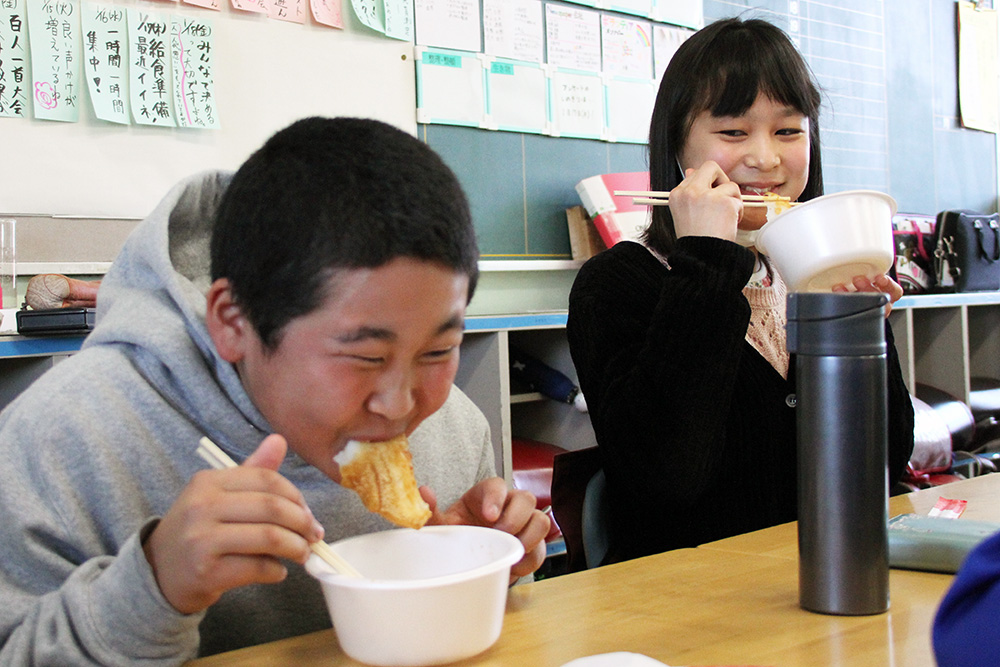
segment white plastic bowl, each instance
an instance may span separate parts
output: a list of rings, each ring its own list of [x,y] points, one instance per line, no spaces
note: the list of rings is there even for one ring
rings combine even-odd
[[[894,261],[894,246],[891,223],[896,210],[896,202],[891,196],[875,191],[857,190],[825,195],[793,207],[762,225],[756,240],[756,247],[771,259],[791,292],[815,292],[828,291],[837,284],[849,285],[855,276],[875,277],[887,273]]]
[[[498,530],[472,526],[428,526],[419,530],[399,529],[353,537],[329,545],[363,574],[362,580],[337,574],[324,562],[312,555],[305,567],[320,582],[341,648],[351,658],[375,666],[419,666],[443,664],[471,657],[489,648],[500,637],[511,566],[523,557],[523,547],[516,537]]]

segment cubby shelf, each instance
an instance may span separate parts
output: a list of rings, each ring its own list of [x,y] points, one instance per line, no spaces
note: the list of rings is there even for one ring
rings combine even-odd
[[[964,401],[969,402],[972,377],[1000,378],[1000,293],[994,292],[916,295],[902,298],[895,304],[890,317],[905,379],[912,392],[916,383],[927,384],[943,390]]]
[[[509,482],[511,478],[511,442],[516,437],[548,442],[565,449],[577,449],[596,445],[588,415],[580,412],[571,405],[555,401],[535,392],[523,392],[512,388],[509,370],[509,349],[512,344],[576,381],[576,373],[569,355],[565,332],[567,316],[565,310],[552,312],[470,317],[466,319],[466,331],[461,353],[462,359],[456,382],[485,413],[490,424],[498,469]]]
[[[565,338],[566,311],[555,312],[475,317],[468,318],[461,365],[457,382],[483,410],[490,422],[499,470],[510,480],[512,437],[522,437],[549,442],[565,449],[580,449],[596,444],[588,416],[567,405],[533,394],[511,393],[508,352],[511,342],[577,381]],[[905,296],[894,304],[890,318],[906,384],[913,392],[917,383],[929,384],[968,402],[972,376],[1000,378],[1000,292],[937,294]]]
[[[490,423],[498,468],[509,482],[511,475],[511,444],[514,437],[538,440],[573,450],[596,445],[588,416],[570,405],[549,399],[536,392],[512,391],[508,358],[511,343],[577,381],[564,333],[568,314],[562,311],[467,317],[461,362],[456,382],[482,410]],[[894,306],[890,316],[906,384],[913,391],[917,382],[932,385],[968,402],[973,376],[1000,378],[1000,292],[919,295],[902,297]],[[32,338],[0,336],[0,408],[60,358],[78,351],[84,336]]]

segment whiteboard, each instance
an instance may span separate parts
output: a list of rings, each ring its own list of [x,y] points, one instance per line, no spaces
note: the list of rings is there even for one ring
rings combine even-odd
[[[81,95],[80,122],[68,123],[19,118],[0,118],[0,214],[31,214],[137,218],[145,216],[177,181],[197,171],[213,168],[235,169],[273,133],[298,118],[314,115],[378,118],[416,135],[415,80],[412,43],[388,38],[362,25],[353,14],[349,2],[343,2],[344,30],[284,22],[226,7],[220,12],[176,4],[157,4],[158,11],[209,18],[214,24],[216,59],[215,87],[221,128],[209,130],[117,125],[96,119],[88,95]]]

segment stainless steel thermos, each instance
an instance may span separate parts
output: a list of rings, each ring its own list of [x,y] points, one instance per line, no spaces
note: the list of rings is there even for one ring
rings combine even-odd
[[[887,377],[884,314],[887,296],[876,293],[791,293],[787,300],[787,347],[795,356],[798,482],[799,606],[813,612],[844,615],[881,614],[889,608],[888,565]]]

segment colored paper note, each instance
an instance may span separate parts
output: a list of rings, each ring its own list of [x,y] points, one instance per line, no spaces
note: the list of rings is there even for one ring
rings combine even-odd
[[[304,24],[306,17],[306,9],[304,0],[270,0],[268,7],[268,16],[272,19],[290,22],[300,24]]]
[[[479,0],[415,0],[416,43],[424,45],[475,52],[481,51],[481,26],[479,4]]]
[[[606,83],[607,109],[607,124],[606,139],[620,142],[647,143],[649,127],[657,90],[655,83],[650,79],[623,79],[613,78]]]
[[[542,4],[540,0],[483,0],[483,27],[485,52],[495,56],[517,60],[541,63],[543,60],[543,49],[544,35],[542,15]]]
[[[27,7],[29,42],[31,61],[34,117],[38,119],[75,122],[79,119],[79,98],[82,84],[79,54],[81,50],[80,4],[74,0],[30,2]]]
[[[600,16],[598,12],[550,4],[546,4],[547,61],[549,65],[593,72],[601,72],[601,49]]]
[[[637,78],[652,78],[653,66],[653,51],[650,23],[615,16],[607,14],[601,14],[602,40],[602,71],[607,74]]]
[[[437,123],[480,127],[483,123],[485,112],[485,87],[482,63],[477,54],[418,48],[416,65],[417,85],[417,122],[422,123]]]
[[[678,48],[694,31],[687,29],[655,24],[653,28],[654,66],[656,80],[660,80],[671,59]]]
[[[28,95],[31,83],[27,79],[28,47],[26,15],[25,10],[26,0],[7,0],[0,5],[0,75],[0,117],[25,117],[28,111]]]
[[[256,13],[268,13],[268,8],[271,3],[267,0],[231,0],[233,7],[238,10]]]
[[[214,10],[221,11],[222,4],[222,0],[181,0],[186,4]]]
[[[543,69],[536,63],[497,60],[488,64],[487,71],[488,127],[508,131],[541,133],[547,129],[547,80]]]
[[[341,7],[341,0],[310,0],[310,6],[314,20],[318,23],[324,25],[337,28],[343,28],[343,19]]]
[[[128,50],[126,8],[119,6],[87,3],[83,5],[81,20],[83,35],[83,67],[94,112],[97,118],[107,121],[124,124],[130,124],[128,84]]]
[[[145,125],[176,126],[172,101],[171,64],[169,38],[169,19],[166,15],[128,7],[127,14],[130,62],[129,71],[129,87],[130,103],[133,119],[136,123]]]
[[[357,18],[366,26],[381,33],[385,33],[384,4],[375,0],[351,0],[351,4]]]
[[[405,41],[414,41],[414,9],[413,0],[384,0],[383,6],[384,12],[385,34],[389,37]]]
[[[558,135],[588,138],[601,138],[604,132],[604,87],[600,76],[596,75],[565,72],[557,72],[552,75],[550,91],[554,129]]]
[[[171,22],[171,53],[173,84],[173,98],[179,126],[184,127],[217,129],[219,122],[214,85],[214,49],[213,24],[208,20],[174,16]]]

